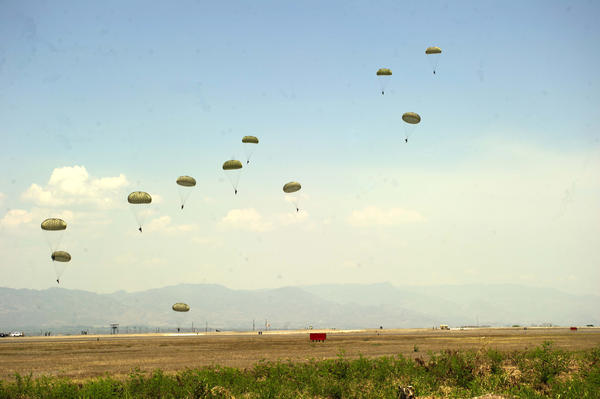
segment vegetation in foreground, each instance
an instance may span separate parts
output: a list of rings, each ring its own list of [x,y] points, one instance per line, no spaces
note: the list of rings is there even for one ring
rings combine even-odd
[[[0,398],[61,398],[261,398],[398,398],[400,386],[413,385],[417,396],[466,398],[492,393],[521,398],[600,398],[600,347],[583,352],[568,352],[554,348],[549,341],[539,347],[526,351],[504,352],[483,348],[478,351],[446,351],[412,359],[401,356],[389,357],[348,359],[341,353],[337,359],[305,362],[260,362],[250,369],[211,367],[193,370],[189,369],[173,374],[165,374],[160,369],[148,374],[134,369],[126,379],[118,380],[108,376],[79,383],[57,377],[38,377],[15,375],[14,381],[0,381]]]

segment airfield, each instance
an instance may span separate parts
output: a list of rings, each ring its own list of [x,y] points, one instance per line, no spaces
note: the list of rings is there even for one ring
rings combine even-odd
[[[555,347],[572,351],[587,349],[600,346],[600,328],[580,328],[576,331],[558,327],[546,328],[529,327],[525,328],[484,328],[444,330],[420,329],[348,330],[307,330],[265,331],[261,336],[254,332],[237,332],[162,334],[136,334],[29,337],[8,337],[0,339],[0,379],[13,378],[14,374],[53,375],[79,380],[108,375],[117,378],[127,376],[135,367],[145,372],[159,368],[166,372],[215,365],[243,368],[249,368],[261,360],[274,361],[303,361],[335,358],[341,354],[348,358],[390,356],[401,354],[407,357],[426,357],[429,351],[437,352],[442,350],[491,348],[503,351],[520,350],[537,346],[551,340]],[[327,332],[326,342],[310,342],[308,332]]]

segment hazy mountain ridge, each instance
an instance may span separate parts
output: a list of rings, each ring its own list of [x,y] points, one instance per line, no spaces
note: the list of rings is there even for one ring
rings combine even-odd
[[[463,285],[459,286],[397,287],[387,283],[362,285],[356,284],[321,285],[254,290],[235,290],[212,284],[184,284],[131,293],[123,291],[107,294],[58,288],[40,290],[0,288],[0,330],[29,328],[35,331],[70,326],[108,327],[109,323],[118,323],[122,326],[141,326],[167,328],[181,327],[189,329],[193,321],[195,327],[203,328],[207,321],[210,328],[251,330],[253,318],[257,329],[264,328],[265,319],[271,324],[271,328],[305,328],[311,325],[315,328],[376,328],[382,325],[387,328],[424,327],[445,323],[455,326],[481,324],[497,325],[554,323],[560,325],[600,324],[600,296],[578,296],[551,289],[511,285]],[[176,302],[187,302],[192,310],[184,314],[173,312],[170,306]]]

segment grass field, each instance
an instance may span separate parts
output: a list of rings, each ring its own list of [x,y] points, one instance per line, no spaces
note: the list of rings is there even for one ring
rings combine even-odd
[[[260,360],[305,362],[310,360],[335,359],[343,352],[345,359],[355,359],[362,355],[367,358],[402,355],[406,358],[428,358],[428,353],[449,350],[471,350],[492,349],[504,352],[531,349],[551,340],[555,348],[570,351],[580,351],[600,346],[600,328],[587,328],[571,331],[567,328],[499,328],[443,331],[426,329],[399,330],[329,331],[327,341],[323,343],[310,343],[307,331],[267,332],[260,336],[255,333],[219,333],[173,336],[155,334],[139,335],[1,338],[0,343],[0,379],[14,378],[15,373],[64,377],[77,381],[108,375],[114,378],[125,378],[136,368],[142,372],[148,372],[157,369],[170,374],[183,369],[215,365],[240,368],[251,368]]]

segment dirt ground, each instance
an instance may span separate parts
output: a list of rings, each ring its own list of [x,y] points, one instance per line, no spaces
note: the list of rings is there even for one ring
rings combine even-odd
[[[567,328],[508,328],[486,329],[477,329],[444,331],[427,329],[327,331],[327,341],[322,343],[310,343],[307,331],[270,331],[262,334],[225,332],[191,335],[166,334],[0,338],[0,380],[13,377],[14,373],[40,375],[56,375],[82,380],[107,374],[117,378],[123,377],[136,367],[145,371],[159,368],[167,372],[210,365],[218,365],[245,368],[250,367],[262,359],[304,361],[311,359],[335,358],[341,353],[350,358],[361,355],[371,357],[401,354],[412,357],[426,356],[427,352],[449,349],[478,349],[484,346],[504,351],[531,348],[551,340],[555,346],[568,350],[580,350],[600,346],[600,328],[587,328],[571,331]]]

